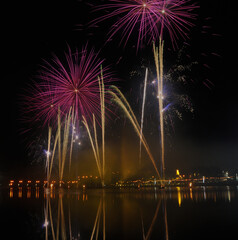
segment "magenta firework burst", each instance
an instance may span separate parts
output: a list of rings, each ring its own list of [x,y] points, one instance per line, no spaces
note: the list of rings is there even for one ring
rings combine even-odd
[[[44,124],[57,119],[58,109],[60,109],[61,113],[65,114],[69,113],[70,108],[72,108],[77,121],[83,116],[91,118],[93,113],[99,117],[101,109],[100,104],[100,91],[98,77],[101,77],[101,67],[104,61],[98,58],[98,54],[94,50],[88,51],[85,46],[81,52],[77,51],[73,54],[69,47],[68,53],[65,53],[65,58],[62,62],[58,57],[54,56],[51,62],[45,62],[45,63],[40,72],[38,79],[31,88],[32,95],[27,97],[28,106],[26,106],[27,110],[33,114],[34,120],[43,120]],[[102,67],[104,83],[105,83],[105,89],[113,79],[108,67]]]
[[[168,32],[173,45],[175,47],[177,39],[181,36],[186,38],[188,30],[192,25],[191,21],[196,15],[191,11],[198,7],[190,2],[192,0],[109,0],[108,3],[96,7],[96,11],[103,10],[109,10],[104,15],[97,18],[91,24],[96,24],[107,19],[112,18],[116,19],[109,32],[109,40],[111,40],[117,33],[122,32],[122,37],[121,42],[124,41],[125,45],[133,33],[136,32],[137,36],[137,50],[143,41],[148,43],[159,38],[163,38],[163,35],[165,28]]]

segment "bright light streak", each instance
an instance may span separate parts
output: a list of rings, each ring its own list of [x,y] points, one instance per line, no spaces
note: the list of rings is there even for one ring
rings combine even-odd
[[[43,227],[47,227],[49,224],[50,223],[46,220],[43,225]]]
[[[50,156],[51,152],[47,150],[45,150],[45,154],[48,156]]]
[[[146,68],[145,77],[144,85],[143,98],[142,108],[141,121],[141,125],[140,134],[142,137],[143,131],[144,114],[145,103],[146,95],[147,82],[148,74],[148,68]],[[140,146],[139,159],[140,164],[141,162],[141,158],[142,142],[140,137]]]

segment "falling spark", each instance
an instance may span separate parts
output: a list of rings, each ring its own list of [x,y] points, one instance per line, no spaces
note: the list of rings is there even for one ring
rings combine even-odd
[[[109,2],[96,7],[95,11],[109,10],[109,11],[91,22],[91,27],[101,22],[112,18],[116,19],[114,23],[111,27],[108,34],[108,41],[112,39],[117,34],[121,32],[121,44],[123,40],[126,45],[130,37],[135,33],[137,33],[137,51],[143,42],[150,43],[155,40],[162,39],[164,34],[164,30],[167,30],[173,46],[177,45],[177,41],[179,37],[186,38],[188,37],[188,29],[193,26],[192,20],[196,19],[196,15],[192,11],[198,7],[189,0],[169,0],[171,1],[160,0],[156,1],[152,0],[131,0],[127,1],[117,0],[110,0]]]
[[[160,40],[159,45],[159,50],[158,47],[155,47],[155,43],[153,43],[153,48],[155,63],[157,75],[158,83],[158,95],[164,96],[163,95],[163,50],[164,44],[162,40]],[[164,155],[165,150],[164,147],[164,123],[163,104],[163,99],[164,98],[160,97],[158,99],[159,107],[160,121],[160,125],[161,145],[161,153],[162,173],[162,179],[165,179],[165,174]]]
[[[100,92],[100,96],[101,110],[101,119],[102,137],[102,185],[104,188],[105,180],[105,94],[104,81],[102,65],[101,66],[101,73],[100,78],[98,75],[98,80]]]
[[[71,108],[68,115],[67,114],[65,120],[64,133],[63,142],[62,151],[61,168],[60,177],[60,181],[62,181],[63,177],[64,169],[66,158],[68,143],[69,137],[69,133],[71,117]]]
[[[88,118],[90,116],[94,113],[96,118],[100,118],[101,111],[100,106],[100,90],[98,84],[98,77],[102,70],[100,67],[104,61],[98,57],[99,53],[97,53],[93,50],[87,50],[87,46],[80,51],[77,50],[74,52],[68,47],[68,53],[65,53],[65,60],[61,60],[55,55],[51,61],[45,61],[45,63],[42,67],[38,79],[32,84],[28,90],[29,94],[25,97],[24,106],[25,115],[29,118],[28,121],[43,121],[43,126],[49,123],[53,123],[56,121],[58,112],[56,108],[60,108],[61,112],[61,117],[66,115],[70,111],[70,107],[74,109],[73,117],[78,124],[81,120],[81,116],[83,115]],[[109,84],[114,80],[109,69],[106,65],[103,69],[105,88],[108,88]],[[109,101],[106,96],[105,101]]]
[[[91,144],[94,154],[98,169],[102,183],[102,187],[106,186],[105,185],[105,95],[104,80],[102,66],[101,67],[101,74],[102,75],[98,76],[98,81],[100,93],[101,117],[102,140],[102,163],[101,163],[99,154],[99,150],[97,137],[96,128],[96,123],[94,113],[93,116],[93,120],[94,138],[94,142],[92,136],[86,119],[84,115],[83,117],[83,121],[82,121],[85,126],[89,136]]]
[[[96,128],[94,128],[94,134],[95,138],[93,142],[93,140],[92,135],[90,131],[89,126],[85,117],[83,115],[82,117],[83,121],[82,121],[88,133],[88,134],[90,141],[93,151],[97,166],[98,170],[101,180],[102,180],[102,172],[101,168],[102,169],[100,161],[98,151],[99,153],[98,146],[98,145],[94,143],[97,142],[96,137],[97,137],[96,132]],[[95,119],[94,116],[93,114],[93,118]]]
[[[143,131],[144,115],[144,109],[145,105],[146,93],[147,84],[148,72],[148,68],[146,68],[145,79],[144,84],[143,99],[142,107],[141,122],[141,133],[140,133],[142,136]],[[142,143],[140,138],[140,147],[139,160],[140,165],[141,163],[141,151]]]
[[[113,99],[113,101],[117,103],[122,109],[131,122],[135,130],[142,142],[152,163],[159,178],[160,178],[160,176],[159,172],[155,163],[155,161],[147,143],[143,134],[141,136],[141,132],[139,124],[128,102],[124,96],[118,88],[114,86],[111,87],[115,90],[116,90],[117,94],[111,91],[108,91],[108,93],[112,95]],[[116,95],[118,94],[121,98],[121,99]]]
[[[46,153],[47,158],[46,162],[47,172],[47,187],[49,187],[49,179],[50,165],[49,160],[50,162],[50,151],[51,137],[52,129],[53,128],[49,127],[48,136],[48,149]]]
[[[69,170],[70,172],[72,158],[73,144],[74,131],[75,133],[74,128],[74,127],[73,128],[73,130],[71,136],[70,150],[69,165]],[[75,126],[76,122],[76,116],[74,114],[74,109],[73,107],[72,116],[72,124],[73,125],[71,126]],[[78,136],[76,136],[76,139],[78,139]]]

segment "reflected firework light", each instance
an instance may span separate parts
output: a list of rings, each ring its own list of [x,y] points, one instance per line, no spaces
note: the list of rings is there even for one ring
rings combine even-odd
[[[188,30],[192,25],[191,20],[195,20],[196,16],[193,12],[194,9],[199,8],[189,0],[160,0],[156,1],[152,0],[131,0],[127,1],[115,0],[110,0],[109,3],[95,7],[95,11],[105,11],[105,13],[91,22],[91,26],[94,26],[101,22],[112,18],[116,19],[113,25],[112,25],[108,34],[108,41],[110,41],[114,36],[120,32],[122,36],[120,43],[124,42],[125,46],[132,34],[137,33],[137,50],[143,42],[149,43],[160,38],[163,38],[164,31],[165,29],[168,33],[174,48],[179,37],[186,38],[188,37]]]

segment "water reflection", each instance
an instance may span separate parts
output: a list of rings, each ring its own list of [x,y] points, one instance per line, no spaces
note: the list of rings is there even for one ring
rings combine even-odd
[[[58,206],[52,206],[52,201],[55,197],[55,191],[50,190],[46,188],[44,195],[45,199],[44,214],[45,215],[43,227],[45,228],[45,240],[51,239],[55,240],[56,239],[71,239],[76,240],[80,239],[80,233],[78,232],[73,233],[72,229],[71,208],[71,194],[67,194],[65,200],[68,200],[63,202],[65,194],[63,190],[60,190],[58,196],[58,200],[56,204]],[[105,240],[106,238],[106,221],[105,198],[105,194],[104,190],[101,194],[98,205],[97,211],[91,233],[90,239],[99,239],[100,227],[101,225],[101,231],[102,239]],[[83,192],[81,198],[82,202],[88,201],[88,197],[87,193]],[[80,194],[78,191],[76,198],[76,200],[79,200]],[[57,209],[57,211],[53,210]]]
[[[27,198],[31,198],[31,187],[27,187]]]
[[[187,188],[183,187],[169,188],[163,191],[163,195],[164,193],[168,199],[177,199],[178,205],[180,208],[183,201],[189,199],[196,202],[201,201],[212,200],[216,203],[217,199],[222,199],[226,201],[231,202],[235,195],[236,191],[238,191],[238,187],[236,188],[228,186],[224,187],[207,187],[201,186],[203,187],[195,187]],[[12,198],[17,195],[18,198],[21,198],[25,197],[30,199],[35,197],[36,199],[40,198],[40,194],[43,194],[44,199],[49,198],[54,199],[58,197],[57,194],[58,190],[54,188],[50,189],[47,193],[39,187],[31,188],[33,187],[27,187],[24,189],[23,187],[19,187],[16,189],[10,186],[9,191],[9,197]],[[156,200],[160,198],[162,194],[162,190],[154,188],[152,193],[151,189],[129,190],[121,191],[120,194],[121,197],[127,196],[127,194],[133,193],[135,197],[141,197],[141,194],[147,194],[147,198],[151,198]],[[78,191],[75,197],[79,202],[80,198],[80,195],[83,202],[88,200],[88,195],[86,190],[82,192]],[[67,197],[71,197],[68,194]]]
[[[9,193],[9,197],[12,198],[13,198],[13,188],[11,186]]]
[[[22,198],[22,187],[19,187],[18,190],[18,198]]]
[[[39,187],[36,187],[35,190],[36,191],[35,194],[35,198],[38,199],[39,197]]]
[[[177,187],[178,197],[178,202],[179,208],[181,205],[182,200],[180,187]]]
[[[192,209],[195,211],[203,210],[205,203],[210,207],[212,203],[221,203],[227,206],[236,204],[238,197],[238,189],[233,187],[220,187],[216,188],[212,187],[197,187],[185,188],[181,187],[162,189],[125,189],[117,190],[109,189],[103,190],[99,189],[91,190],[67,190],[51,188],[46,190],[42,188],[29,187],[25,188],[20,187],[16,188],[9,188],[9,199],[20,199],[21,202],[26,201],[32,204],[38,208],[39,204],[44,204],[40,208],[41,214],[37,216],[41,219],[38,224],[45,240],[51,239],[55,240],[64,239],[76,240],[83,239],[88,239],[92,240],[97,239],[111,239],[115,240],[120,239],[141,239],[145,240],[154,239],[175,239],[174,236],[170,236],[177,223],[186,218],[186,212],[191,213],[190,206],[202,206]],[[221,204],[215,204],[211,206],[221,206]],[[35,199],[39,199],[35,204]],[[207,207],[206,211],[211,210]],[[196,222],[197,216],[194,218]]]
[[[95,200],[92,208],[87,209],[88,213],[84,216],[83,221],[87,226],[91,226],[87,238],[91,240],[96,239],[96,240],[101,239],[106,240],[107,236],[107,232],[115,231],[116,227],[119,232],[121,228],[131,228],[130,224],[126,223],[127,227],[122,225],[129,220],[124,218],[130,218],[135,216],[129,214],[131,210],[137,215],[138,211],[140,214],[141,224],[136,227],[141,227],[140,239],[147,240],[151,239],[152,233],[158,220],[159,212],[164,220],[163,226],[165,239],[169,239],[168,229],[166,196],[165,192],[161,195],[156,194],[156,198],[158,198],[155,208],[150,212],[150,216],[148,214],[147,209],[142,209],[142,206],[133,206],[133,201],[131,202],[127,197],[116,194],[116,198],[119,197],[117,200],[121,199],[123,203],[122,208],[125,212],[120,210],[119,213],[116,208],[112,213],[112,206],[115,202],[112,205],[111,198],[113,196],[108,196],[104,189],[96,193],[96,202]],[[59,192],[57,201],[51,198],[51,194],[50,190],[46,190],[45,194],[44,217],[45,215],[43,226],[45,229],[45,240],[51,239],[55,240],[62,239],[72,239],[76,240],[80,239],[80,232],[76,230],[73,231],[74,218],[72,213],[76,210],[75,205],[71,206],[75,200],[79,200],[79,196],[82,195],[80,200],[83,204],[88,198],[88,194],[84,193],[76,193],[77,198],[72,198],[73,195],[68,194],[61,191]],[[118,217],[123,218],[113,226],[110,220],[115,221]],[[78,219],[78,224],[82,223],[80,219]],[[80,214],[85,214],[85,210]],[[148,222],[148,215],[150,220]],[[115,239],[110,237],[109,239]]]

